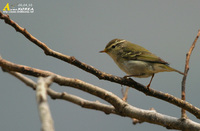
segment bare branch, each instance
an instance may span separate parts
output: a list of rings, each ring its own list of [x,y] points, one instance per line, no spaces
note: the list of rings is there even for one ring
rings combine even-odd
[[[109,105],[104,104],[97,101],[90,101],[79,97],[65,92],[60,93],[55,91],[52,89],[51,88],[47,88],[47,92],[49,96],[53,99],[59,99],[68,101],[81,106],[81,107],[91,109],[102,111],[106,113],[107,114],[111,114],[109,113],[116,114],[114,107]],[[9,72],[9,71],[7,72],[14,76],[20,80],[28,86],[35,90],[37,85],[35,82],[21,74],[22,73],[15,72],[11,72],[13,71]]]
[[[48,87],[51,82],[52,84],[52,80],[53,78],[54,77],[50,76],[46,78],[44,78],[40,77],[38,80],[36,91],[36,95],[38,106],[39,113],[41,122],[42,123],[41,130],[42,131],[54,131],[54,126],[52,117],[50,111],[47,100],[47,95],[45,94],[47,94],[46,90]]]
[[[140,120],[139,120],[135,118],[132,118],[132,123],[135,125],[139,123],[139,124],[145,122]],[[151,111],[155,111],[155,112],[157,111],[153,108],[150,108]]]
[[[118,115],[125,116],[132,118],[136,118],[132,120],[134,120],[134,122],[142,123],[140,122],[149,122],[153,124],[157,124],[165,127],[169,129],[190,130],[194,130],[192,131],[199,130],[200,128],[200,124],[194,122],[188,119],[180,119],[168,116],[158,113],[154,110],[150,109],[150,112],[149,110],[145,110],[134,107],[128,104],[127,104],[122,111],[123,112],[115,112],[115,110],[111,105],[110,108],[110,112],[106,112],[103,110],[105,113],[113,113]],[[83,108],[87,108],[90,103],[87,104],[87,101],[86,104],[88,106],[84,106],[84,102],[85,101],[79,101],[83,99],[81,98],[76,96],[70,95],[66,93],[58,93],[49,88],[47,88],[47,91],[49,95],[53,98],[63,99],[63,98],[72,102],[83,107]],[[100,106],[100,108],[96,108],[97,110],[101,110],[102,108],[101,103],[97,102],[95,103],[91,103],[92,105],[92,107],[97,106],[97,107]],[[22,75],[20,75],[20,80],[22,80],[24,83],[25,81],[30,78],[27,78]],[[20,73],[17,73],[13,76],[16,76],[18,79],[18,74]],[[26,84],[30,86],[34,85],[34,83],[33,83],[32,84]],[[28,80],[28,83],[31,81],[32,80]],[[13,75],[16,72],[12,72]],[[119,102],[123,102],[122,100]],[[93,109],[95,108],[91,108],[89,109]],[[25,78],[24,80],[21,79]],[[82,104],[79,103],[83,102]],[[105,106],[108,107],[110,106]]]
[[[52,75],[55,76],[53,81],[58,84],[64,86],[68,86],[73,87],[77,89],[79,89],[83,91],[87,92],[100,98],[107,101],[108,102],[119,109],[121,109],[118,107],[124,107],[124,105],[120,105],[116,100],[122,100],[112,93],[98,87],[85,82],[78,79],[74,79],[65,77],[55,74],[51,72],[38,69],[32,68],[27,66],[19,65],[9,62],[0,58],[0,66],[7,70],[12,71],[16,71],[25,74],[37,77],[41,76],[43,77],[47,77]]]
[[[184,75],[182,81],[182,89],[181,96],[182,100],[186,101],[185,100],[185,88],[186,80],[188,73],[189,69],[189,65],[190,57],[197,41],[200,35],[200,30],[199,30],[197,35],[187,54],[186,55],[186,59],[185,66]],[[181,112],[181,116],[182,118],[186,118],[187,117],[185,109],[182,108]]]
[[[26,77],[20,73],[11,71],[5,71],[19,79],[20,80],[28,86],[32,88],[33,90],[37,90],[36,89],[37,84],[32,80]]]
[[[18,65],[0,58],[0,66],[4,69],[11,71],[16,71],[25,74],[37,77],[42,76],[42,77],[46,77],[51,75],[55,75],[54,82],[58,83],[60,85],[70,86],[82,90],[99,97],[107,101],[116,107],[117,106],[123,107],[123,105],[118,105],[118,103],[114,103],[117,101],[112,101],[112,99],[108,97],[105,96],[108,94],[104,94],[104,92],[99,91],[101,92],[96,91],[97,87],[90,84],[88,84],[82,81],[77,79],[73,79],[60,76],[48,71],[45,71],[29,67],[28,66]],[[160,92],[153,89],[152,88],[150,93],[147,88],[139,84],[136,86],[138,90],[140,90],[148,95],[165,100],[166,101],[182,108],[183,108],[194,115],[198,118],[200,118],[200,109],[187,102],[173,96],[169,94]],[[125,79],[115,76],[109,75],[113,78],[118,82],[124,85],[130,86],[131,87],[135,87],[133,86],[135,82],[131,79]],[[82,84],[84,84],[85,85],[83,89]]]

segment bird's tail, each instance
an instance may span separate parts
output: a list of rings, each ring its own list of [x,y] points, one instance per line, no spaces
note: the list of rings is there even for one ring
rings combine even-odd
[[[184,75],[184,73],[175,69],[170,67],[172,70],[173,71],[178,72],[180,74]]]
[[[154,68],[158,69],[156,70],[158,71],[153,73],[163,72],[167,71],[165,72],[170,72],[174,71],[179,73],[180,74],[184,75],[184,73],[173,68],[167,65],[161,64],[155,64]]]

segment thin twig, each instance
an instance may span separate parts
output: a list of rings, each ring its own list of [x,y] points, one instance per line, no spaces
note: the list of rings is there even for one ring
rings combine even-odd
[[[189,65],[190,57],[197,41],[200,35],[200,30],[199,30],[197,35],[187,54],[186,55],[186,59],[185,66],[184,75],[182,81],[182,89],[181,96],[182,100],[186,101],[184,100],[186,100],[185,94],[185,90],[186,86],[185,88],[186,83],[186,79],[188,74],[189,69]],[[186,112],[184,108],[182,108],[181,111],[181,117],[183,118],[187,118]]]
[[[128,92],[130,88],[130,87],[127,86],[124,92],[124,89],[122,87],[122,92],[123,98],[122,99],[123,101],[127,101],[128,97]]]

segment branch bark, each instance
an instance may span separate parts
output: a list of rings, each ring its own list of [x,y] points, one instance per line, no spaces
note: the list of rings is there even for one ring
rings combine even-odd
[[[186,101],[184,100],[186,100],[185,94],[185,90],[186,86],[185,88],[186,83],[186,79],[188,74],[189,69],[189,65],[190,57],[197,41],[200,35],[200,30],[199,30],[197,35],[195,39],[188,52],[186,55],[186,59],[185,66],[184,75],[182,81],[182,89],[181,96],[182,100]],[[181,111],[181,117],[183,118],[187,118],[186,112],[185,109],[182,108]]]
[[[54,126],[52,117],[50,111],[49,106],[47,101],[46,88],[48,88],[48,87],[52,82],[52,78],[54,77],[50,76],[46,78],[44,78],[40,77],[38,80],[36,91],[36,97],[38,105],[38,107],[41,123],[42,127],[41,125],[41,131],[54,131]]]
[[[93,93],[93,95],[95,95],[103,99],[104,99],[105,95],[103,94],[98,94],[98,92],[94,93],[96,88],[94,86],[94,89],[88,89],[88,86],[91,86],[86,83],[85,88],[82,87],[80,88],[80,85],[85,83],[86,82],[80,81],[82,80],[68,78],[60,76],[48,71],[45,71],[29,67],[28,66],[18,65],[0,58],[0,65],[2,68],[10,71],[14,71],[33,76],[37,77],[41,76],[43,77],[47,77],[51,75],[55,75],[54,82],[55,82],[60,85],[70,86],[76,88],[86,91],[89,93]],[[136,87],[134,88],[150,96],[154,96],[155,97],[163,100],[182,108],[186,110],[198,118],[200,118],[200,109],[187,102],[180,99],[169,94],[158,91],[156,91],[153,89],[151,89],[151,92],[144,86],[138,83],[137,82],[137,86],[133,86],[136,82],[129,78],[129,79],[119,77],[110,75],[111,74],[105,74],[109,80],[112,80],[117,83],[131,87]],[[119,104],[117,103],[111,103],[114,106]],[[109,103],[113,101],[108,101]]]
[[[88,109],[93,109],[105,112],[106,114],[108,114],[112,113],[117,115],[124,116],[132,118],[135,118],[141,122],[148,122],[153,124],[157,124],[167,128],[168,129],[188,130],[188,131],[193,130],[193,131],[200,130],[200,124],[199,124],[188,119],[179,119],[174,117],[168,116],[158,113],[154,110],[145,110],[134,107],[128,104],[119,98],[118,97],[117,101],[120,100],[119,103],[124,103],[125,106],[121,112],[116,111],[117,106],[115,109],[113,106],[110,106],[97,102],[88,102],[87,100],[83,100],[82,98],[72,95],[69,94],[64,92],[65,93],[59,93],[49,88],[47,88],[47,91],[50,96],[54,99],[61,99],[65,100],[70,101],[84,108],[93,107]],[[33,81],[17,72],[7,72],[13,75],[29,86],[33,86],[31,88],[35,89],[36,82],[35,84]],[[110,95],[114,95],[107,91],[103,93]],[[105,111],[105,109],[109,109],[107,110]]]
[[[47,88],[47,92],[49,96],[53,99],[57,99],[64,100],[71,102],[80,106],[84,108],[91,109],[95,110],[102,111],[107,114],[117,114],[117,112],[115,112],[115,110],[113,106],[101,103],[97,101],[90,101],[82,98],[75,95],[70,94],[66,92],[57,92],[54,90],[50,88]],[[37,84],[35,82],[21,74],[21,73],[10,71],[5,71],[19,79],[20,80],[25,84],[34,90],[36,90],[36,88]]]

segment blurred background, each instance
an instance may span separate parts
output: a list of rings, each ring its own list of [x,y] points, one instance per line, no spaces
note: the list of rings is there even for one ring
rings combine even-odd
[[[183,72],[185,64],[185,57],[200,27],[200,12],[199,8],[200,0],[166,0],[127,0],[123,1],[119,0],[103,0],[99,1],[95,0],[73,1],[74,0],[46,1],[22,0],[18,1],[0,0],[0,8],[1,12],[7,3],[11,5],[24,4],[32,4],[34,9],[34,13],[9,13],[10,18],[29,31],[34,36],[52,49],[67,55],[74,56],[81,61],[93,66],[102,71],[122,77],[126,74],[120,70],[110,57],[106,54],[100,54],[99,51],[103,49],[109,41],[115,38],[125,39],[146,48],[166,61],[174,68]],[[67,63],[45,55],[42,50],[28,40],[21,34],[15,31],[14,28],[4,23],[4,21],[0,20],[0,54],[3,58],[15,63],[50,71],[67,77],[76,78],[103,88],[112,92],[122,98],[121,89],[124,88],[117,84],[106,81],[100,80],[94,76]],[[146,123],[132,125],[131,119],[114,115],[107,115],[102,112],[85,109],[66,101],[58,100],[53,100],[49,98],[49,103],[56,131],[68,130],[75,131],[81,130],[86,131],[88,130],[99,131],[105,130],[116,131],[124,130],[129,131],[136,130],[149,131],[168,130],[160,126]],[[0,98],[0,126],[2,131],[10,131],[14,130],[19,131],[33,131],[40,130],[40,123],[36,103],[35,92],[17,79],[6,73],[0,71],[0,81],[1,85]],[[168,103],[148,96],[131,88],[128,97],[128,103],[134,106],[144,109],[154,108],[157,112],[180,118],[181,114],[181,109]],[[199,39],[190,60],[190,68],[186,84],[186,100],[195,106],[199,107],[199,94],[200,90],[199,85],[199,70],[200,64],[199,59],[200,41]],[[182,76],[177,73],[172,72],[168,73],[162,73],[156,74],[150,88],[170,94],[180,98],[181,94],[181,86]],[[97,100],[104,103],[104,101],[81,91],[67,87],[62,87],[54,84],[50,87],[59,92],[65,92],[80,96],[86,99],[95,101]],[[134,80],[145,85],[149,82],[150,78],[133,78]],[[200,122],[191,114],[187,113],[189,118],[197,122]],[[36,78],[29,77],[36,81]]]

